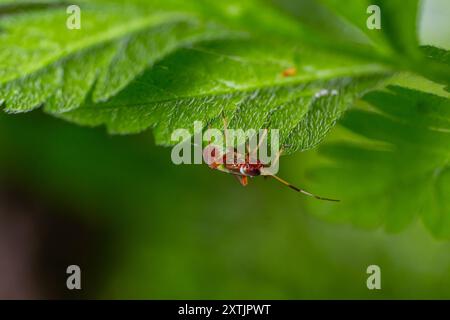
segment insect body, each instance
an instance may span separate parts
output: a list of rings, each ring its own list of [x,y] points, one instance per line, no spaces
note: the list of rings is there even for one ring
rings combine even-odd
[[[247,186],[249,177],[256,177],[262,175],[262,171],[266,166],[262,164],[259,160],[256,160],[256,163],[250,163],[249,154],[245,155],[245,162],[237,161],[243,157],[235,150],[234,150],[220,156],[221,161],[214,161],[209,164],[210,168],[214,169],[231,174],[235,175],[243,186]],[[231,163],[226,159],[234,159]],[[214,157],[215,150],[211,151]]]
[[[308,196],[321,200],[339,202],[339,200],[321,197],[302,189],[298,188],[277,176],[273,174],[268,170],[269,166],[262,163],[259,160],[251,159],[250,155],[258,150],[251,152],[248,150],[247,154],[243,155],[239,153],[236,149],[229,150],[221,155],[216,147],[212,146],[212,150],[209,151],[212,158],[209,164],[210,168],[234,175],[243,186],[247,186],[249,179],[259,176],[268,176],[273,178],[279,182],[298,192],[302,193]],[[279,161],[281,150],[276,157],[275,161]],[[225,123],[225,129],[226,127],[226,121]]]

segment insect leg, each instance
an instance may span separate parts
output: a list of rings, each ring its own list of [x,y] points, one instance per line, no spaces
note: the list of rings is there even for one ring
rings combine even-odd
[[[248,184],[248,177],[246,176],[235,175],[235,176],[241,184],[243,186],[247,186]]]
[[[228,124],[227,120],[223,115],[223,126],[224,130],[225,142],[226,149],[228,148],[227,143],[228,145]]]

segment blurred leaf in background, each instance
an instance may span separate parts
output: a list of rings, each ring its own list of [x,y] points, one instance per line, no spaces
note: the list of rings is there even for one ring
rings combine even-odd
[[[446,92],[441,89],[442,96],[397,86],[388,86],[386,90],[369,93],[363,98],[373,109],[355,109],[348,113],[340,124],[351,132],[372,140],[372,145],[367,140],[349,139],[350,134],[342,134],[339,141],[328,144],[321,148],[320,154],[333,162],[314,171],[312,180],[342,197],[343,201],[342,206],[325,208],[324,214],[329,215],[333,210],[333,218],[351,221],[359,225],[376,227],[382,225],[393,231],[401,230],[419,215],[427,227],[439,238],[449,238],[449,218],[450,206],[449,189],[450,101]]]

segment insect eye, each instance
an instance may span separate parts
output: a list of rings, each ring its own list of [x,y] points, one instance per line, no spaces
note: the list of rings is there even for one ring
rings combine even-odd
[[[248,168],[245,170],[247,175],[254,176],[259,176],[261,173],[259,169],[255,168],[251,167],[253,168]]]

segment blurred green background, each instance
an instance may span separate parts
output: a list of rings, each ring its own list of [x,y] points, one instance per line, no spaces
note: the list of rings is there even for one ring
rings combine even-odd
[[[60,298],[217,299],[315,299],[450,298],[450,242],[434,239],[419,220],[400,233],[388,233],[382,229],[363,229],[344,224],[332,223],[307,211],[307,204],[317,200],[303,197],[271,180],[254,179],[246,189],[242,187],[231,177],[203,166],[174,166],[170,160],[170,149],[154,146],[151,133],[132,136],[108,136],[103,128],[88,130],[36,112],[24,115],[0,115],[0,298]],[[440,1],[433,1],[436,5],[427,7],[420,37],[435,45],[445,43],[450,37],[445,15],[435,9]],[[303,179],[307,164],[316,161],[315,151],[282,158],[280,176],[308,189],[308,185]],[[81,265],[83,291],[67,291],[66,286],[66,267],[71,264]],[[366,286],[366,268],[373,264],[381,266],[382,290],[368,290]],[[340,134],[338,128],[328,139]]]
[[[450,298],[450,243],[433,239],[419,222],[398,234],[387,234],[381,230],[362,230],[343,224],[335,224],[316,219],[305,211],[305,202],[316,200],[303,197],[271,180],[254,180],[244,189],[231,177],[203,166],[174,166],[170,160],[170,149],[152,146],[151,135],[125,136],[109,136],[101,129],[80,128],[35,112],[27,115],[0,117],[0,160],[2,185],[1,243],[11,244],[0,251],[3,260],[11,266],[1,272],[3,296],[90,298],[221,298],[225,299],[250,298],[278,299],[325,298]],[[283,158],[280,175],[300,183],[300,172],[303,164],[314,159],[313,153]],[[82,292],[65,290],[65,268],[70,264],[78,264],[82,269]],[[382,273],[382,290],[369,291],[366,286],[366,267],[372,264],[380,265]],[[9,286],[16,276],[24,287]]]

